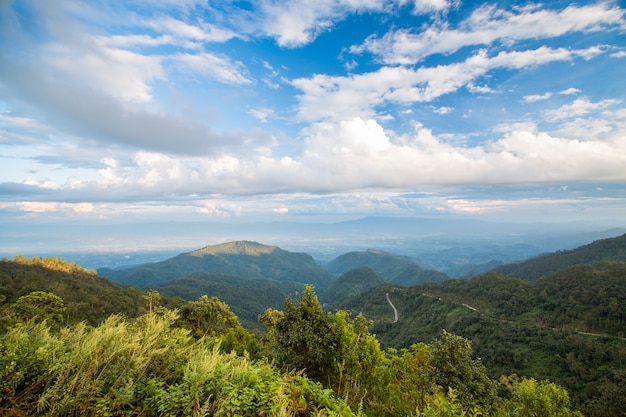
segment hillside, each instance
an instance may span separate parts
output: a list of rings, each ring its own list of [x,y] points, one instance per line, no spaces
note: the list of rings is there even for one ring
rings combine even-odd
[[[530,280],[536,280],[543,276],[551,274],[571,266],[579,264],[588,265],[595,261],[604,260],[622,262],[626,262],[626,234],[617,237],[598,240],[586,245],[570,250],[559,251],[552,253],[542,255],[520,262],[503,265],[496,268],[493,271],[502,275]]]
[[[195,300],[205,294],[211,297],[216,297],[228,304],[233,312],[237,315],[243,326],[249,329],[257,329],[262,330],[263,327],[258,320],[258,316],[268,308],[281,309],[286,298],[302,290],[303,284],[293,282],[262,279],[247,279],[229,275],[200,272],[196,272],[186,276],[170,280],[155,288],[159,293],[172,297],[180,297],[186,300]]]
[[[332,284],[328,288],[320,297],[323,302],[331,305],[335,305],[343,302],[348,299],[361,293],[368,289],[384,284],[385,281],[369,268],[365,267],[360,267],[351,270],[342,275]]]
[[[598,262],[592,266],[578,265],[532,282],[491,273],[469,280],[451,280],[440,283],[430,283],[409,288],[393,287],[376,287],[347,301],[342,307],[356,314],[360,313],[375,321],[372,331],[384,346],[407,347],[417,342],[430,340],[444,329],[472,340],[476,355],[481,357],[494,379],[503,374],[516,374],[553,380],[567,388],[577,404],[596,404],[599,408],[598,402],[619,401],[622,409],[626,409],[626,397],[611,399],[603,396],[625,381],[626,372],[626,263]],[[391,323],[392,312],[386,299],[387,292],[400,313],[398,323]]]
[[[361,267],[365,267],[369,268],[386,281],[406,286],[416,285],[424,282],[433,281],[442,281],[450,277],[444,273],[422,267],[415,259],[405,256],[396,255],[382,251],[373,249],[351,252],[341,255],[333,260],[326,266],[326,270],[335,274],[342,274],[350,270]]]
[[[169,280],[186,276],[195,272],[205,272],[230,275],[248,279],[266,279],[313,284],[317,288],[324,289],[334,280],[333,276],[318,265],[310,255],[285,251],[275,246],[267,246],[255,242],[239,241],[205,247],[201,249],[179,255],[160,262],[146,264],[126,269],[99,269],[98,273],[105,276],[114,281],[138,287],[147,288],[159,286]]]
[[[0,261],[0,306],[5,307],[14,302],[20,297],[35,291],[42,291],[52,293],[62,298],[66,308],[64,315],[64,321],[70,323],[85,321],[92,325],[98,324],[112,314],[121,313],[129,317],[135,317],[146,312],[145,293],[110,281],[97,275],[94,271],[89,271],[75,264],[56,258],[30,258],[17,257],[12,259]]]

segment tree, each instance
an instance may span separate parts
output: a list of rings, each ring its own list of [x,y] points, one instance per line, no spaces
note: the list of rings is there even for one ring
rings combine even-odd
[[[510,406],[512,416],[529,417],[583,417],[579,412],[572,412],[569,407],[569,394],[565,389],[549,381],[537,381],[533,378],[529,379],[524,378],[514,389],[513,399]]]
[[[33,321],[37,323],[47,321],[52,325],[56,327],[63,322],[63,314],[66,309],[64,302],[60,297],[52,293],[41,291],[35,291],[20,297],[12,304],[7,307],[3,315],[3,324],[8,327],[13,324],[22,322]]]
[[[299,299],[294,302],[291,298],[287,299],[284,309],[284,316],[276,322],[274,333],[275,337],[275,347],[278,360],[286,369],[303,370],[307,376],[330,387],[331,380],[330,376],[334,368],[334,357],[333,353],[336,347],[336,343],[331,325],[325,314],[311,285],[306,285]]]
[[[486,369],[479,360],[472,359],[472,347],[470,341],[462,337],[451,334],[444,330],[441,338],[433,340],[431,345],[432,351],[432,362],[435,382],[447,391],[451,388],[455,390],[461,403],[468,409],[477,404],[486,409],[493,406],[496,396],[495,383],[488,377]]]
[[[228,305],[215,297],[210,298],[205,294],[196,301],[189,302],[180,308],[180,317],[177,323],[181,326],[191,330],[193,335],[197,338],[207,335],[212,336],[222,335],[228,332],[229,329],[241,326],[237,317],[230,309]]]

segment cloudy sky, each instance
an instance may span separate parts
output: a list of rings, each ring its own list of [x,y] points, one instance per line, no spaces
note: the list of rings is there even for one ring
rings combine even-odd
[[[596,220],[619,226],[626,224],[626,8],[623,2],[551,2],[432,0],[284,0],[226,1],[176,0],[80,1],[0,0],[0,228],[19,234],[19,225],[36,224],[41,232],[55,224],[103,224],[185,220],[202,222],[333,221],[370,216],[469,216],[474,218],[522,221]],[[6,233],[4,247],[13,235]]]

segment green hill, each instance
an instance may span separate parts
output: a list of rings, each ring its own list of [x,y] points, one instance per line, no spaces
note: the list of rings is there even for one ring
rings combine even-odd
[[[406,286],[416,285],[424,282],[433,281],[442,281],[449,278],[446,274],[432,269],[426,269],[413,258],[391,254],[383,251],[372,249],[371,250],[350,252],[342,255],[336,258],[326,266],[326,270],[335,274],[342,274],[350,270],[360,267],[368,267],[386,281]]]
[[[37,290],[54,294],[62,298],[66,308],[63,320],[69,323],[74,323],[85,321],[93,325],[98,324],[112,314],[121,313],[129,317],[135,317],[146,312],[146,293],[112,282],[105,278],[100,277],[93,271],[89,271],[75,264],[56,258],[32,258],[17,257],[12,259],[3,259],[0,263],[0,304],[4,309],[21,297]]]
[[[302,290],[304,284],[285,281],[277,281],[265,279],[247,279],[229,275],[200,272],[196,272],[187,276],[170,280],[155,288],[161,294],[173,297],[180,297],[186,300],[195,300],[204,295],[215,297],[228,304],[231,309],[239,318],[243,326],[249,329],[263,329],[258,320],[258,315],[263,313],[267,308],[281,309],[287,296]]]
[[[587,265],[595,261],[603,260],[623,262],[626,262],[626,234],[617,237],[598,240],[586,245],[570,250],[560,251],[542,255],[520,262],[503,265],[494,269],[493,271],[503,275],[530,280],[536,280],[543,276],[551,274],[573,265],[582,264]]]
[[[471,340],[477,356],[481,358],[493,378],[514,373],[540,379],[549,379],[567,387],[576,403],[594,408],[619,400],[620,409],[626,409],[626,397],[610,398],[610,393],[626,381],[626,263],[606,262],[573,266],[535,281],[515,279],[492,273],[469,280],[451,280],[440,283],[430,283],[408,288],[392,287],[371,289],[345,302],[342,307],[356,314],[361,313],[376,322],[372,329],[383,346],[406,347],[420,341],[429,341],[444,329]],[[390,310],[386,296],[387,292],[399,311],[398,323],[390,323]]]
[[[230,275],[248,279],[266,279],[313,284],[317,288],[323,290],[334,280],[333,276],[318,265],[309,254],[288,252],[277,247],[264,245],[254,242],[241,241],[209,246],[162,261],[119,270],[101,269],[97,272],[119,283],[146,288],[159,286],[169,280],[186,276],[195,272],[205,272]]]
[[[385,281],[381,278],[372,270],[366,267],[360,267],[351,270],[342,275],[332,284],[328,288],[320,298],[325,303],[332,305],[338,304],[343,302],[351,297],[355,296],[370,288],[383,284]]]

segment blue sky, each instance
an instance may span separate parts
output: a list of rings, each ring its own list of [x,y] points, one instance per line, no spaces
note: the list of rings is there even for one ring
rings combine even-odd
[[[501,221],[591,221],[622,227],[626,224],[626,12],[624,2],[560,2],[416,0],[219,1],[175,0],[83,1],[0,1],[0,224],[12,225],[2,244],[6,251],[22,225],[36,224],[39,231],[62,224],[136,224],[159,221],[236,222],[299,221],[330,222],[367,216],[458,216]],[[80,230],[67,231],[80,247]]]

